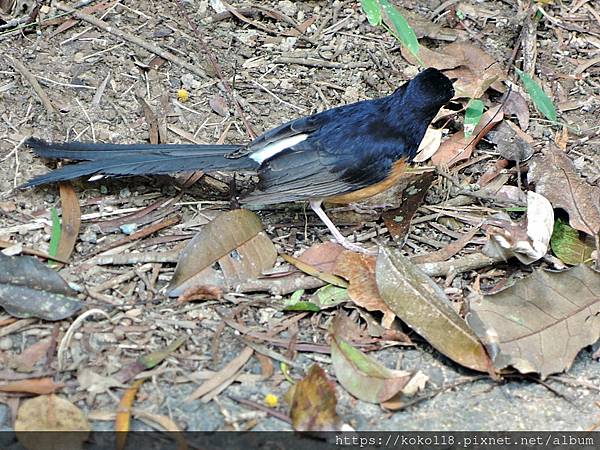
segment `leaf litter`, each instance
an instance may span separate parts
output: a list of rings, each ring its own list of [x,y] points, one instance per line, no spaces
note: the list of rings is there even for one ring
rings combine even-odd
[[[563,163],[553,165],[556,167],[563,167],[568,175],[557,177],[549,168],[553,167],[552,161],[546,165],[548,173],[531,177],[540,168],[538,164],[540,156],[535,154],[529,164],[518,165],[526,161],[542,139],[541,129],[544,133],[553,131],[550,128],[539,126],[539,115],[534,111],[532,120],[525,100],[516,87],[510,91],[508,99],[503,100],[503,115],[517,117],[518,126],[499,117],[497,123],[487,122],[486,126],[495,126],[495,131],[511,129],[499,139],[483,128],[480,134],[475,130],[476,140],[471,143],[459,134],[464,126],[473,123],[478,115],[474,115],[468,120],[463,121],[465,105],[474,99],[479,99],[488,111],[498,107],[498,93],[506,91],[504,82],[508,78],[518,82],[517,75],[510,76],[511,67],[507,66],[509,73],[504,72],[504,61],[500,65],[491,54],[487,39],[476,43],[467,41],[456,41],[458,36],[469,39],[475,35],[470,30],[468,33],[462,27],[475,26],[470,17],[482,18],[481,23],[487,23],[487,17],[497,17],[496,12],[491,16],[478,6],[461,4],[457,8],[464,8],[466,17],[456,21],[454,5],[438,13],[438,17],[425,18],[403,8],[397,8],[399,16],[394,12],[378,19],[372,10],[370,19],[375,26],[384,21],[388,26],[393,26],[395,33],[401,34],[402,53],[408,61],[416,62],[410,50],[405,50],[411,45],[414,52],[417,48],[419,57],[426,65],[441,65],[448,75],[457,77],[458,99],[441,113],[431,132],[432,140],[424,143],[419,159],[424,162],[431,158],[441,163],[440,166],[449,166],[451,170],[445,179],[449,184],[436,179],[434,171],[428,183],[423,182],[426,187],[409,201],[401,189],[391,195],[382,196],[383,203],[391,205],[392,213],[380,207],[374,214],[351,213],[346,216],[353,220],[337,219],[335,221],[354,234],[358,241],[376,240],[382,246],[381,254],[388,252],[388,246],[402,245],[402,252],[409,255],[419,254],[420,259],[410,261],[437,277],[435,281],[421,275],[405,280],[409,288],[426,298],[421,288],[434,284],[444,287],[432,297],[442,300],[440,306],[431,298],[426,299],[440,311],[449,306],[451,311],[460,311],[461,316],[468,308],[466,294],[469,290],[484,291],[489,284],[500,281],[500,285],[516,272],[517,275],[540,267],[560,267],[561,261],[568,264],[586,263],[593,266],[597,244],[594,241],[594,175],[588,171],[586,174],[588,159],[577,159],[577,165],[569,167],[569,157]],[[299,369],[297,348],[323,352],[324,342],[322,321],[351,308],[356,322],[369,329],[375,340],[368,346],[350,344],[365,357],[376,359],[367,353],[386,345],[384,335],[401,327],[407,332],[406,324],[431,342],[433,346],[442,348],[447,354],[453,351],[442,347],[427,329],[402,320],[394,320],[394,329],[383,329],[379,324],[384,315],[379,311],[367,312],[362,308],[347,301],[353,280],[350,280],[350,289],[325,284],[325,281],[289,268],[280,258],[276,259],[277,252],[296,255],[309,245],[308,254],[313,248],[310,245],[326,237],[319,228],[312,225],[310,214],[302,228],[303,214],[294,208],[268,210],[260,215],[264,224],[252,228],[252,232],[247,235],[251,241],[262,232],[270,237],[260,244],[267,255],[268,263],[259,263],[261,270],[246,271],[247,267],[235,266],[244,244],[231,239],[228,250],[217,251],[207,260],[182,263],[182,266],[189,265],[183,272],[178,272],[174,281],[185,279],[183,285],[170,285],[176,288],[174,295],[180,295],[180,300],[205,300],[206,303],[162,303],[164,301],[160,290],[172,276],[168,264],[176,259],[172,257],[161,260],[152,260],[162,252],[137,253],[144,243],[137,242],[148,235],[136,235],[133,240],[120,242],[127,250],[115,249],[114,251],[131,251],[127,256],[131,262],[139,257],[151,259],[143,261],[149,267],[142,270],[133,265],[131,270],[132,276],[116,280],[111,284],[102,283],[105,288],[102,294],[90,291],[90,301],[111,303],[115,297],[127,300],[128,307],[136,302],[131,310],[118,306],[115,323],[85,324],[80,330],[86,348],[98,349],[98,338],[114,339],[106,342],[119,342],[140,337],[153,348],[120,349],[94,354],[94,365],[103,369],[97,371],[96,378],[89,375],[92,373],[78,370],[78,374],[88,374],[81,377],[79,388],[94,390],[94,386],[102,391],[103,382],[106,390],[120,387],[108,381],[112,376],[126,374],[129,379],[142,371],[151,371],[164,380],[167,372],[176,363],[177,370],[203,364],[203,362],[196,363],[200,340],[210,340],[210,335],[203,331],[210,330],[213,333],[212,352],[220,349],[229,355],[240,355],[238,347],[232,347],[227,343],[231,338],[214,316],[215,300],[227,308],[238,308],[242,302],[247,304],[244,308],[234,310],[236,323],[241,326],[235,331],[244,334],[244,339],[252,335],[269,337],[262,341],[265,345],[255,347],[266,354],[271,349],[266,344],[286,347],[286,357],[293,364],[281,372],[293,381]],[[514,259],[504,264],[501,258],[481,258],[481,248],[486,239],[477,236],[477,226],[492,214],[502,210],[510,214],[503,218],[518,227],[525,238],[510,246],[513,252],[519,242],[526,242],[535,251],[535,257],[541,256],[529,269],[519,266]],[[529,233],[529,225],[537,215],[533,208],[520,208],[526,202],[526,192],[518,181],[521,181],[520,173],[529,170],[529,188],[546,197],[559,217],[562,213],[560,209],[566,209],[571,224],[557,220],[552,231],[552,252],[558,257],[554,258],[548,254],[548,221],[541,221],[544,233]],[[163,228],[152,229],[161,232],[156,241],[169,245],[170,234],[176,230],[181,235],[183,229],[197,233],[198,223],[206,223],[218,214],[215,210],[221,208],[218,203],[210,204],[210,211],[186,192],[182,193],[185,202],[178,199],[173,207],[188,214],[184,220],[163,222]],[[85,293],[88,278],[100,274],[106,277],[114,276],[114,270],[110,266],[101,269],[85,260],[86,252],[94,248],[91,243],[94,237],[86,231],[85,239],[81,239],[75,245],[70,262],[60,273],[72,286]],[[397,83],[397,75],[405,69],[395,70],[397,65],[395,58],[398,53],[389,49],[377,30],[374,34],[384,46],[371,50],[374,53],[366,55],[370,65],[370,56],[380,71],[374,83],[369,71],[368,90],[363,92],[362,81],[355,80],[350,83],[354,89],[359,86],[357,95],[369,97],[388,89],[380,86],[377,81],[385,81],[389,87]],[[83,193],[81,208],[105,222],[115,217],[126,225],[132,222],[129,216],[139,211],[143,220],[149,220],[155,210],[135,196],[119,199],[122,209],[106,209],[102,202],[92,200],[87,204],[86,193]],[[278,327],[282,319],[297,314],[292,312],[283,312],[285,301],[276,295],[295,295],[300,302],[305,300],[317,306],[313,313],[303,315],[303,319],[290,328]],[[242,365],[242,361],[249,361],[245,353],[235,366],[225,365],[213,383],[222,382],[208,393],[214,398],[222,389],[231,389],[234,382],[252,374],[242,372],[251,369]],[[21,222],[10,223],[11,233],[20,233],[11,242],[21,242],[20,236],[32,237],[43,230],[48,233],[48,207],[41,208],[41,222],[32,222],[31,216],[20,217]],[[350,88],[345,92],[347,81],[337,73],[334,78],[327,78],[327,69],[317,68],[319,75],[323,74],[328,83],[336,85],[322,95],[317,92],[323,101],[317,108],[336,105],[342,97],[338,92],[344,92],[344,102],[347,94],[355,94]],[[277,45],[278,36],[270,21],[264,24],[253,16],[250,19],[233,7],[226,11],[231,19],[232,9],[249,30],[258,31],[258,36],[266,32],[269,39],[276,39],[269,45]],[[280,65],[282,69],[281,90],[278,85],[267,84],[272,92],[287,100],[288,98],[308,110],[316,106],[313,101],[317,96],[309,95],[296,99],[285,86],[286,64]],[[318,261],[303,261],[321,273],[332,273],[339,255],[333,247],[325,243]],[[361,265],[360,268],[350,268],[362,274],[355,278],[365,285],[357,289],[369,292],[374,299],[376,294],[383,298],[377,287],[378,269]],[[215,133],[221,133],[220,142],[233,139],[230,132],[233,118],[237,118],[230,105],[223,102],[215,108],[215,102],[206,104],[231,120]],[[175,126],[168,129],[183,139],[191,138],[194,141],[214,142],[213,136],[207,133],[205,127],[197,131],[199,137]],[[218,98],[228,101],[221,93],[199,91],[203,83],[196,81],[188,86],[189,98]],[[283,15],[268,15],[268,21],[292,20],[285,25],[285,31],[292,25],[297,12],[307,13],[303,1],[292,5],[296,10]],[[181,345],[181,350],[161,353],[169,343],[175,342],[181,328],[188,330],[194,339]],[[566,104],[562,84],[571,82],[558,71],[551,94],[560,104]],[[258,118],[264,112],[262,103],[251,97],[249,102],[241,97],[249,94],[242,89],[235,93]],[[319,13],[308,11],[308,18],[300,25],[308,37],[315,32],[310,28],[313,22],[315,30],[323,18]],[[525,83],[529,98],[541,115],[548,114],[548,105],[541,104],[535,88]],[[0,333],[18,333],[33,322],[18,321],[0,327]],[[214,183],[200,177],[196,186],[220,186],[226,192],[230,179],[218,176]],[[150,124],[150,141],[155,142],[161,120],[167,129],[167,117],[154,117]],[[74,366],[85,365],[90,363],[80,354],[78,338],[72,341]],[[155,366],[136,365],[144,354],[160,354]],[[354,15],[358,15],[356,10],[349,12],[342,24],[354,24],[363,33],[367,23],[354,23]],[[343,52],[326,62],[343,66],[351,52]],[[243,57],[248,57],[244,52],[261,52],[260,47],[247,47],[246,43],[255,38],[240,41]],[[535,65],[523,54],[523,72],[533,73]],[[289,330],[289,336],[268,335],[263,330],[275,327],[276,330]],[[414,385],[427,390],[432,388],[425,382],[426,377],[410,379]],[[444,327],[463,319],[446,311]],[[194,286],[193,277],[210,267],[218,273],[199,278]],[[558,140],[563,150],[570,150],[568,132]],[[319,37],[342,39],[334,27]],[[484,184],[498,181],[500,183],[493,191],[478,190]],[[29,247],[41,248],[41,256],[47,246],[44,241],[31,242]],[[565,184],[575,193],[574,200],[565,201]],[[241,230],[245,223],[258,223],[249,217],[238,217]],[[351,385],[354,378],[365,374],[351,370],[350,380],[340,386]],[[286,112],[273,110],[269,116],[277,115],[273,123],[290,117],[278,117]],[[206,244],[211,239],[209,236],[201,246],[195,248],[200,254],[211,246]],[[105,130],[100,130],[100,122],[95,122],[101,140],[106,140]],[[404,261],[406,274],[414,271],[414,264]],[[561,120],[574,110],[561,108]],[[268,361],[275,360],[283,355],[269,352]],[[464,355],[453,355],[458,363],[463,364]],[[411,38],[410,27],[415,37],[428,38],[419,42]],[[154,89],[154,78],[149,77],[148,89]],[[14,255],[22,251],[18,246],[10,248]],[[404,79],[414,68],[409,66],[403,75]],[[253,292],[268,292],[272,294],[267,300],[264,295]],[[537,350],[531,346],[526,349],[535,356]],[[560,6],[543,6],[547,12]],[[189,210],[193,208],[194,220],[189,220]],[[343,8],[335,13],[341,16],[347,13]],[[592,187],[591,195],[586,192],[585,184]],[[99,239],[105,240],[102,230],[93,232],[99,233]],[[393,404],[396,399],[381,403],[384,406]],[[187,122],[185,109],[179,117]],[[546,67],[538,72],[545,79]],[[399,299],[389,296],[391,303],[397,303]],[[485,116],[479,120],[479,125],[486,124]],[[329,58],[327,52],[314,56]],[[201,105],[188,102],[186,106],[199,107]],[[151,332],[148,323],[159,328]],[[476,347],[474,339],[468,340],[470,346]],[[302,50],[310,54],[310,44]],[[580,81],[585,86],[585,70]],[[570,93],[576,92],[573,86],[565,91]],[[213,239],[222,237],[217,233],[211,234]],[[487,347],[493,357],[494,346]],[[371,395],[377,391],[365,392],[360,395]],[[251,252],[244,253],[250,259],[254,256]],[[444,143],[451,142],[456,135],[454,146]],[[220,396],[220,401],[229,401],[225,396]],[[463,340],[469,331],[462,330]],[[551,99],[545,83],[546,97]],[[545,183],[548,194],[541,191]],[[464,223],[474,227],[466,230]],[[277,109],[285,110],[282,102]],[[530,136],[523,133],[529,127]],[[432,209],[422,207],[423,204],[434,207]],[[57,242],[63,242],[63,232]],[[271,245],[276,251],[266,250]],[[107,249],[104,243],[97,247]],[[271,117],[266,125],[272,126]],[[321,266],[319,261],[329,260]],[[219,18],[216,23],[229,18]],[[581,151],[582,141],[576,151]],[[569,361],[562,361],[567,368]],[[365,33],[373,33],[369,27]],[[147,199],[156,202],[157,197]],[[377,289],[373,290],[373,278]],[[417,347],[423,344],[417,339]],[[63,210],[63,224],[65,223],[65,214]],[[191,287],[184,284],[190,280]],[[550,192],[563,199],[553,197]],[[195,252],[188,249],[188,255]],[[216,362],[218,355],[212,355]],[[404,388],[409,390],[410,382]],[[297,258],[302,261],[304,254]],[[310,97],[310,105],[305,102]],[[527,51],[524,45],[521,52]],[[81,216],[84,223],[86,215]],[[542,84],[535,82],[538,88]],[[139,217],[134,219],[142,223]],[[533,371],[542,371],[535,367]],[[433,40],[440,40],[436,45]],[[153,100],[147,99],[149,105]],[[356,359],[363,361],[362,356]],[[245,72],[240,74],[243,79]],[[585,174],[586,180],[580,174]]]

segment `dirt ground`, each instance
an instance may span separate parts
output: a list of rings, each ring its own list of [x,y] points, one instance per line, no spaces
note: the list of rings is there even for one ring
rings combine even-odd
[[[401,56],[399,44],[381,28],[370,27],[357,1],[266,1],[259,4],[230,1],[251,23],[224,14],[218,15],[208,1],[192,0],[183,2],[190,20],[200,26],[194,31],[175,1],[116,1],[96,14],[117,29],[152,43],[194,66],[194,72],[174,62],[156,59],[150,51],[80,20],[64,32],[56,24],[36,32],[0,34],[0,238],[47,251],[50,238],[50,208],[61,206],[56,185],[21,191],[15,187],[53,166],[18,145],[30,135],[54,141],[77,140],[123,143],[148,142],[150,129],[138,98],[143,98],[153,111],[166,111],[168,143],[247,142],[249,129],[233,106],[226,102],[227,93],[206,56],[210,51],[234,89],[246,120],[257,134],[291,119],[345,103],[386,95],[418,71]],[[238,379],[210,402],[185,401],[197,387],[241,353],[244,346],[239,332],[223,324],[221,317],[236,312],[238,320],[251,330],[263,333],[298,313],[283,312],[283,298],[264,294],[226,294],[222,300],[181,304],[165,296],[163,289],[173,275],[174,263],[154,263],[131,266],[90,266],[87,255],[94,247],[124,236],[121,232],[101,233],[95,223],[177,196],[178,223],[129,248],[167,252],[190,238],[205,223],[231,207],[230,186],[244,190],[251,181],[218,174],[200,179],[192,188],[183,188],[167,176],[74,183],[82,207],[83,223],[71,263],[59,272],[68,281],[84,287],[107,286],[96,298],[87,298],[88,305],[111,314],[112,322],[96,314],[79,325],[68,348],[64,370],[58,373],[56,360],[36,366],[30,376],[50,374],[67,385],[59,392],[87,413],[95,430],[111,429],[122,389],[110,387],[106,378],[145,352],[158,350],[183,334],[188,338],[185,344],[154,369],[138,395],[134,408],[170,418],[183,430],[290,430],[289,424],[237,401],[242,398],[262,405],[266,394],[278,395],[282,414],[287,412],[283,398],[290,385],[276,366],[273,376],[263,377],[265,363],[251,357]],[[389,367],[422,370],[430,379],[423,400],[394,413],[355,399],[338,386],[340,417],[357,429],[462,430],[586,430],[600,421],[600,369],[590,349],[582,351],[570,371],[542,382],[532,377],[512,377],[498,383],[455,365],[414,335],[415,347],[393,346],[372,353]],[[561,119],[570,126],[568,150],[580,174],[592,185],[600,184],[598,117],[600,110],[600,64],[583,67],[600,53],[600,17],[593,2],[576,1],[565,4],[542,1],[547,18],[538,24],[535,72],[557,105]],[[524,21],[524,3],[508,1],[429,1],[396,1],[409,12],[454,32],[442,39],[431,31],[416,34],[431,48],[459,38],[475,43],[502,65],[510,61]],[[327,229],[301,204],[259,212],[268,234],[282,251],[292,254],[330,238]],[[61,337],[73,321],[69,319],[55,323],[33,320],[0,337],[0,368],[31,345],[54,334]],[[494,286],[500,279],[530,271],[528,267],[512,263],[465,273],[446,285],[444,277],[436,280],[459,302],[466,297],[477,273],[484,274],[482,288]],[[302,316],[297,323],[297,342],[326,344],[327,326],[336,309]],[[499,159],[492,145],[482,141],[471,158],[492,155],[453,174],[468,186]],[[404,249],[410,254],[437,250],[426,242],[445,238],[425,222],[414,228]],[[50,115],[30,85],[7,61],[6,55],[21,62],[38,81],[57,111]],[[528,132],[537,150],[556,134],[530,107],[533,118]],[[314,361],[329,369],[329,354],[300,352],[291,373],[298,379]],[[0,429],[11,428],[17,394],[0,395]],[[283,13],[297,24],[316,19],[300,37],[284,19],[267,17],[265,8]],[[434,203],[452,194],[443,179],[435,181],[425,203]],[[345,227],[343,231],[366,234],[383,226],[369,222]],[[96,374],[95,391],[81,387],[83,374]],[[449,12],[453,6],[466,15],[459,25]],[[152,429],[151,422],[135,419],[134,429]],[[181,87],[190,93],[186,103],[177,100]],[[278,337],[290,340],[292,327]],[[94,97],[108,76],[101,98]],[[521,68],[523,51],[513,61]],[[153,240],[158,236],[176,236],[171,240]],[[430,213],[421,207],[416,218]],[[10,319],[0,311],[0,321]]]

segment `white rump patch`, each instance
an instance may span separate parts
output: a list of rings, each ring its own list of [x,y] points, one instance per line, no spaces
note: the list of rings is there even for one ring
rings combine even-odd
[[[88,179],[88,182],[96,181],[104,178],[104,175],[102,174],[98,174],[93,176]]]
[[[270,143],[266,145],[260,149],[253,152],[248,157],[261,164],[266,160],[286,149],[291,147],[307,139],[308,134],[300,134],[294,136],[283,139]]]

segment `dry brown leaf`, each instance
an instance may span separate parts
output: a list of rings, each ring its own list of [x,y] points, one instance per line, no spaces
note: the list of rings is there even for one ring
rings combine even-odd
[[[504,111],[507,116],[515,115],[519,123],[520,128],[526,131],[529,126],[530,114],[527,102],[522,95],[512,89],[510,93],[504,101]]]
[[[64,383],[55,383],[52,378],[46,377],[47,378],[42,378],[21,380],[10,383],[0,385],[0,392],[17,392],[35,394],[51,394],[64,387]]]
[[[57,251],[56,256],[63,260],[68,260],[74,249],[81,223],[81,214],[79,202],[77,195],[70,182],[61,182],[59,186],[62,213],[61,222],[61,235]]]
[[[489,371],[491,364],[484,348],[479,339],[450,305],[450,302],[442,289],[414,264],[396,250],[384,247],[377,256],[376,274],[377,286],[381,296],[392,311],[404,322],[422,336],[436,349],[456,362],[471,369],[485,372]]]
[[[546,197],[554,207],[566,210],[569,215],[569,224],[574,228],[594,236],[600,233],[600,188],[589,184],[578,175],[574,165],[570,158],[554,145],[550,143],[545,154],[541,156],[536,155],[530,163],[528,178],[529,182],[535,183],[536,192]]]
[[[434,164],[438,166],[445,166],[449,167],[461,161],[469,159],[475,147],[484,136],[497,124],[503,119],[502,104],[489,109],[483,114],[479,123],[475,129],[472,137],[466,139],[463,131],[458,132],[442,143],[438,151],[433,155],[431,159]]]
[[[305,273],[321,280],[325,282],[339,287],[345,288],[349,285],[346,281],[331,273],[323,272],[312,266],[303,262],[299,259],[285,254],[281,254],[281,257],[287,262],[295,267],[299,270]]]
[[[511,161],[516,161],[520,162],[528,160],[533,154],[534,150],[531,145],[533,143],[533,139],[512,122],[505,120],[497,125],[488,135],[490,141],[496,144],[498,153],[505,159]]]
[[[18,372],[31,372],[38,361],[39,361],[46,356],[49,348],[52,344],[52,340],[51,336],[46,338],[42,339],[28,347],[20,354],[15,357],[11,362],[11,366]]]
[[[24,401],[19,408],[14,426],[18,441],[29,450],[59,450],[68,449],[77,450],[83,448],[83,442],[88,438],[91,428],[83,412],[71,402],[52,394],[39,396]],[[45,431],[51,433],[32,433],[32,431]]]
[[[266,270],[272,268],[277,257],[277,253],[274,245],[262,230],[262,225],[257,215],[250,211],[243,209],[238,209],[221,214],[211,222],[205,225],[199,233],[194,237],[182,252],[174,275],[168,288],[168,295],[177,297],[191,287],[211,285],[231,289],[235,288],[244,282],[258,277]],[[212,267],[217,262],[221,270],[217,270]]]
[[[221,287],[217,286],[207,285],[201,286],[193,286],[185,291],[178,297],[177,301],[180,303],[195,301],[208,300],[217,300],[221,299],[223,295],[223,291]]]
[[[313,267],[322,272],[332,273],[334,271],[337,258],[344,250],[342,245],[332,242],[328,242],[324,243],[313,245],[303,252],[298,258],[301,261]]]
[[[375,267],[376,261],[375,257],[350,251],[344,251],[338,258],[335,270],[335,273],[345,278],[349,281],[348,294],[354,303],[370,311],[379,311],[383,313],[382,324],[384,327],[389,329],[394,321],[395,315],[380,297],[375,278]]]
[[[438,50],[432,50],[422,45],[419,47],[419,55],[425,67],[432,67],[442,71],[456,68],[463,64],[463,59],[448,55]],[[405,46],[401,46],[401,54],[409,63],[415,66],[419,66],[420,64],[412,54]]]
[[[216,95],[210,98],[209,103],[210,107],[212,108],[214,112],[223,117],[229,117],[230,115],[229,109],[226,101],[221,95]]]
[[[561,372],[569,368],[578,352],[584,347],[595,343],[600,338],[600,274],[584,265],[562,272],[550,272],[538,269],[531,276],[519,280],[512,286],[493,295],[487,295],[477,301],[471,302],[471,311],[467,321],[484,342],[497,369],[513,366],[523,373],[537,372],[544,378],[553,373]]]
[[[446,76],[459,78],[454,84],[457,97],[459,96],[462,88],[464,94],[469,94],[469,90],[472,90],[471,94],[478,94],[477,89],[482,90],[479,95],[466,95],[466,97],[473,98],[480,97],[490,85],[497,91],[503,92],[504,88],[500,81],[505,79],[505,74],[500,64],[483,50],[471,43],[466,41],[457,41],[443,48],[443,53],[462,62],[461,67],[455,71],[450,71],[446,72]],[[470,74],[465,73],[462,69],[469,69]],[[488,86],[484,88],[482,87],[489,82]]]
[[[342,427],[342,421],[337,414],[336,410],[337,402],[335,386],[327,377],[323,369],[315,363],[309,370],[307,375],[293,387],[293,391],[290,396],[292,398],[290,412],[293,428],[297,431],[339,431]]]

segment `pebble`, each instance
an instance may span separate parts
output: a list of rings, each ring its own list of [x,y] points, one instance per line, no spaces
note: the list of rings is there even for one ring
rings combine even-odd
[[[283,0],[278,3],[278,10],[290,17],[294,17],[295,16],[297,11],[297,7],[294,2],[293,2],[289,0]]]
[[[11,349],[13,345],[12,339],[8,336],[6,336],[0,339],[0,350],[6,351]]]
[[[97,243],[97,233],[96,233],[89,227],[85,229],[85,231],[78,237],[81,241],[93,244]]]

